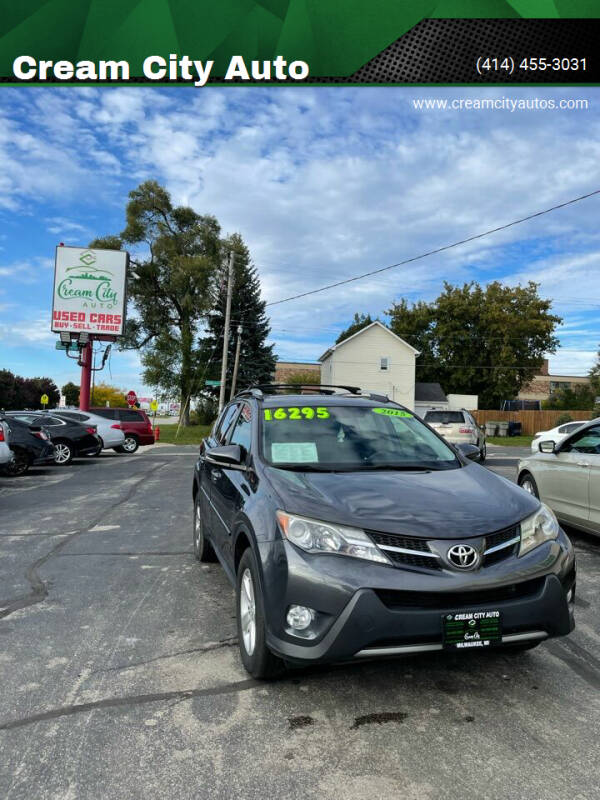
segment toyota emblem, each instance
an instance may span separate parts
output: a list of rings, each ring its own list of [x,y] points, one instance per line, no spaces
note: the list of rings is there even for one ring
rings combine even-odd
[[[460,569],[472,569],[479,563],[479,554],[477,550],[469,545],[463,544],[459,544],[451,547],[448,551],[447,556],[450,563],[454,566]]]

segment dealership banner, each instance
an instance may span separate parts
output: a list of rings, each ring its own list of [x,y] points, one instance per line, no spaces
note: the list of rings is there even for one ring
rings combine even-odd
[[[123,334],[126,306],[126,279],[129,253],[123,251],[69,247],[62,245],[56,248],[56,254],[51,331],[119,336]]]
[[[4,3],[0,23],[0,82],[33,85],[64,84],[184,84],[194,88],[228,83],[284,85],[342,83],[368,84],[481,83],[583,84],[600,82],[600,67],[595,56],[600,33],[599,0],[450,0],[446,2],[379,0],[201,0],[191,3],[186,0],[77,0],[30,0],[26,3]]]

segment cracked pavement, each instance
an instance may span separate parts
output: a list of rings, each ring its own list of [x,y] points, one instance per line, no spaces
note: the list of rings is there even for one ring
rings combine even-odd
[[[600,540],[573,534],[578,556],[577,630],[567,639],[549,641],[528,654],[510,656],[497,653],[424,656],[291,672],[279,682],[263,683],[248,678],[237,655],[233,592],[218,564],[200,565],[193,557],[191,539],[191,481],[195,447],[159,447],[131,456],[106,455],[61,468],[35,468],[25,479],[0,479],[0,796],[5,800],[54,800],[156,798],[299,798],[442,799],[595,798],[600,777],[596,746],[600,732],[600,628],[596,611],[600,600]],[[515,454],[497,451],[488,466],[514,478]]]

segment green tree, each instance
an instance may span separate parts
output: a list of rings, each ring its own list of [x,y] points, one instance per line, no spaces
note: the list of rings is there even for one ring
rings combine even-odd
[[[17,376],[8,370],[2,369],[0,372],[0,409],[9,410],[14,410],[19,408],[19,397],[17,383]]]
[[[80,387],[72,382],[68,382],[62,387],[61,391],[64,397],[67,406],[78,406],[79,402],[79,395]]]
[[[562,318],[550,313],[551,301],[539,297],[537,284],[530,282],[526,286],[508,287],[495,280],[484,288],[473,282],[460,287],[445,283],[443,293],[432,303],[418,302],[410,307],[404,300],[388,309],[391,330],[421,352],[417,360],[417,381],[439,382],[447,393],[478,394],[480,408],[498,408],[503,401],[515,397],[522,386],[531,381],[541,366],[546,353],[554,352],[559,342],[553,331]]]
[[[273,353],[273,345],[266,344],[270,333],[270,324],[265,312],[265,302],[261,298],[260,281],[256,269],[251,261],[249,251],[239,234],[234,234],[223,244],[226,249],[232,250],[235,256],[234,267],[234,280],[231,309],[231,329],[229,341],[226,386],[226,399],[229,395],[234,364],[238,325],[242,327],[240,355],[236,388],[241,389],[256,383],[270,382],[275,368],[276,359]],[[198,372],[206,379],[219,380],[221,375],[222,350],[226,303],[227,267],[223,266],[215,275],[214,294],[216,299],[199,352]],[[217,388],[213,394],[219,394]]]
[[[596,396],[600,396],[600,349],[599,349],[596,356],[596,362],[589,372],[588,375],[590,379],[590,383],[594,390]]]
[[[24,378],[6,370],[0,370],[0,407],[9,410],[32,409],[36,410],[43,408],[40,399],[43,394],[47,394],[49,400],[47,408],[53,408],[58,404],[60,397],[59,391],[53,380],[46,377]]]
[[[594,387],[588,384],[575,384],[572,388],[562,389],[552,394],[550,398],[542,403],[543,409],[554,410],[591,410],[595,408],[595,400],[597,393]]]
[[[371,318],[370,314],[355,313],[354,315],[353,322],[343,331],[340,334],[336,340],[336,344],[348,338],[369,325],[376,321]]]
[[[95,384],[92,391],[91,402],[91,406],[104,406],[108,403],[110,407],[127,407],[126,391],[120,388],[115,387],[103,382]]]
[[[45,408],[55,408],[58,404],[60,399],[60,393],[58,388],[52,379],[45,377],[37,377],[26,379],[28,396],[28,408],[41,409],[45,407],[41,403],[41,395],[47,394],[49,401]]]
[[[137,314],[128,320],[125,339],[120,346],[142,349],[143,375],[146,383],[179,394],[184,410],[181,421],[183,425],[189,424],[190,399],[195,385],[194,356],[199,326],[210,304],[209,291],[210,279],[222,260],[219,224],[214,217],[198,215],[192,208],[173,205],[169,193],[155,181],[146,181],[130,193],[126,212],[127,226],[120,235],[95,240],[89,247],[138,247],[142,250],[131,258],[132,267],[128,279],[128,295]]]

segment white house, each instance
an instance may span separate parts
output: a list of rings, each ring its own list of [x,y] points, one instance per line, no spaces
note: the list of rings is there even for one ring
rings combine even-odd
[[[319,359],[321,363],[321,384],[350,385],[387,395],[391,399],[413,410],[415,393],[415,362],[419,352],[377,320],[341,342],[329,348]]]

